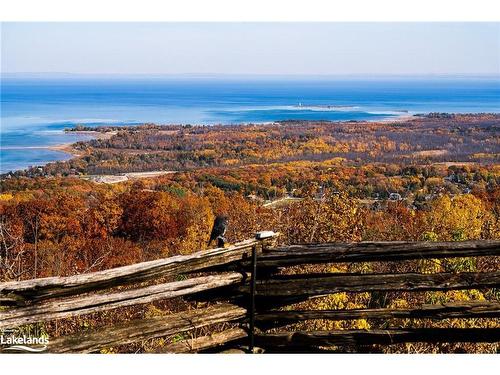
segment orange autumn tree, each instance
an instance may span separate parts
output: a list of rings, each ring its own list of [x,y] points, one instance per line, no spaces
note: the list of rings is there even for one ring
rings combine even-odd
[[[166,256],[199,250],[204,242],[208,240],[213,216],[208,200],[191,194],[181,197],[166,192],[140,191],[135,190],[122,194],[119,199],[123,212],[119,227],[119,234],[124,237],[151,247],[158,255]]]

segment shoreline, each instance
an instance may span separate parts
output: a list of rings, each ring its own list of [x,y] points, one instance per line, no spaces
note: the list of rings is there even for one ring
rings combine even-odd
[[[77,157],[81,156],[81,153],[78,152],[72,147],[73,143],[62,143],[64,144],[59,144],[50,146],[40,147],[49,150],[63,152],[71,155]]]
[[[19,146],[21,147],[12,146],[2,147],[2,150],[46,150],[60,152],[70,156],[72,156],[68,159],[54,159],[49,161],[35,162],[25,167],[8,170],[0,172],[0,175],[4,175],[28,170],[33,167],[44,166],[50,163],[58,162],[62,160],[65,161],[82,156],[82,153],[71,147],[77,142],[66,142],[52,145],[40,146]],[[72,131],[71,133],[78,135],[90,135],[94,137],[85,141],[93,139],[110,139],[117,131],[111,131],[106,133],[95,131],[90,131]]]
[[[78,157],[83,155],[71,146],[76,142],[70,143],[64,143],[48,146],[42,146],[38,148],[42,148],[54,151],[58,151],[62,152]],[[64,132],[67,134],[68,133],[80,135],[91,135],[94,137],[91,139],[108,139],[118,133],[115,131],[103,132],[84,130],[81,131],[77,130],[75,131]]]
[[[63,143],[59,144],[44,146],[31,146],[11,147],[8,146],[1,149],[5,150],[24,150],[41,149],[46,150],[59,151],[71,154],[77,154],[76,150],[71,146],[75,143]]]
[[[411,120],[417,118],[414,114],[408,114],[406,113],[399,116],[392,117],[388,117],[380,120],[368,121],[371,122],[377,122],[385,124],[389,123],[400,122],[410,121]]]

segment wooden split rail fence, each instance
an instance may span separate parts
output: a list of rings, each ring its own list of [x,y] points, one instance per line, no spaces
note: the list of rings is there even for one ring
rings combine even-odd
[[[255,238],[231,246],[69,277],[56,277],[0,283],[0,331],[34,323],[45,322],[178,297],[211,302],[208,306],[163,316],[134,320],[53,339],[48,342],[47,353],[89,353],[112,347],[141,342],[149,339],[182,334],[219,323],[232,323],[229,329],[206,336],[172,342],[160,350],[166,353],[221,351],[230,349],[256,353],[256,346],[265,352],[314,351],[326,346],[364,346],[374,344],[392,344],[412,342],[500,342],[500,328],[395,328],[366,330],[301,331],[278,330],[285,325],[313,319],[348,320],[361,319],[415,319],[500,318],[500,301],[472,301],[420,306],[416,308],[383,308],[320,310],[282,310],[282,306],[315,297],[340,292],[377,292],[396,291],[407,292],[497,288],[500,284],[500,271],[421,274],[417,273],[367,274],[353,273],[295,274],[290,276],[277,271],[286,267],[308,264],[378,262],[467,257],[500,256],[500,241],[428,242],[375,242],[310,244],[274,247],[273,243],[277,235],[272,232],[260,232]],[[165,282],[167,278],[179,280]]]

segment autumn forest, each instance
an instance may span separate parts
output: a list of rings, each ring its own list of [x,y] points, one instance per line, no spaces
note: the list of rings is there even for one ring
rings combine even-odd
[[[76,275],[206,249],[214,217],[222,214],[229,218],[227,241],[233,243],[252,237],[259,230],[280,231],[279,244],[341,241],[459,241],[479,239],[500,239],[500,116],[496,114],[458,115],[435,113],[398,120],[373,122],[286,121],[269,124],[199,126],[146,124],[137,126],[76,127],[67,131],[94,132],[95,139],[67,146],[73,159],[2,175],[0,200],[0,282],[44,277]],[[407,296],[403,293],[339,293],[304,302],[300,306],[324,309],[409,306],[439,301],[500,300],[500,290],[486,291],[424,292]],[[177,311],[193,303],[178,299],[52,322],[39,327],[54,337],[120,320]],[[498,270],[499,260],[495,257],[410,261],[397,265],[405,270],[425,273]],[[417,344],[384,346],[385,352],[496,352],[496,344]],[[346,263],[328,267],[328,272],[397,272],[396,265],[371,263],[352,265]],[[364,328],[381,324],[361,319],[353,321],[313,321],[301,323],[312,329]],[[110,352],[152,352],[172,338],[166,338],[123,347],[109,348]],[[457,327],[483,327],[486,323],[498,327],[498,320],[456,319],[450,325]],[[422,327],[440,325],[422,319],[419,323]]]

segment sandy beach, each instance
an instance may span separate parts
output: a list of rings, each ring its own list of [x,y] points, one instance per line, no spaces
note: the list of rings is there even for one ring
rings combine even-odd
[[[63,143],[61,144],[48,146],[32,147],[35,148],[41,148],[48,149],[54,151],[58,151],[67,153],[77,157],[82,155],[73,147],[73,143]],[[71,131],[72,134],[91,135],[95,139],[108,139],[117,133],[116,131],[106,132],[105,133],[96,131]]]
[[[64,152],[72,155],[76,157],[81,156],[81,154],[74,149],[72,145],[74,144],[72,143],[68,143],[64,144],[60,144],[51,146],[39,147],[41,148],[50,149],[48,150]]]
[[[372,120],[371,120],[367,122],[387,123],[403,122],[408,121],[415,118],[415,115],[409,114],[402,114],[402,115],[394,117],[388,117],[388,118]]]

